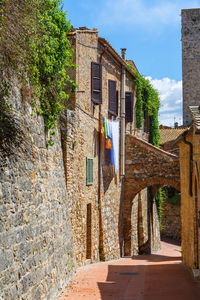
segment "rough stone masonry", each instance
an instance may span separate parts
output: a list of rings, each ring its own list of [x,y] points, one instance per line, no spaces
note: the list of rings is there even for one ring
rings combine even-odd
[[[182,66],[183,88],[183,125],[188,126],[191,124],[192,120],[189,110],[189,105],[200,105],[200,84],[199,86],[200,78],[200,59],[199,61],[200,53],[200,41],[199,37],[200,29],[200,9],[183,9],[182,12]]]
[[[0,173],[0,299],[6,300],[27,299],[53,299],[72,277],[74,273],[75,264],[70,224],[68,214],[68,202],[66,198],[66,188],[60,134],[58,130],[54,146],[47,150],[43,117],[32,116],[32,109],[21,85],[15,79],[12,85],[10,101],[14,107],[9,114],[9,129],[7,123],[1,124]],[[7,129],[11,130],[12,140],[8,138]]]

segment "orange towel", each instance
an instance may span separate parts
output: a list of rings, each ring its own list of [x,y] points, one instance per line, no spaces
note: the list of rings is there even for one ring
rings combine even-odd
[[[108,149],[112,149],[112,145],[111,140],[112,139],[106,138],[106,144],[105,148]]]

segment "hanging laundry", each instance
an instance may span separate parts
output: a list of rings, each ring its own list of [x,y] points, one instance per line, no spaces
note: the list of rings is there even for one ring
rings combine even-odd
[[[119,122],[117,121],[113,121],[107,120],[104,116],[103,118],[104,128],[106,140],[106,143],[105,148],[109,150],[110,150],[110,163],[114,165],[115,167],[115,172],[116,174],[119,168]]]
[[[105,138],[109,137],[107,135],[107,120],[104,116],[103,118],[104,128]]]
[[[112,139],[112,121],[108,120],[107,121],[107,137],[111,139]]]
[[[115,161],[114,160],[114,152],[113,143],[113,139],[111,139],[112,147],[110,150],[110,163],[114,165]]]
[[[101,114],[101,149],[103,150],[102,146],[103,148],[104,146],[104,137],[105,133],[104,128],[103,117]]]
[[[115,173],[117,173],[117,172],[119,168],[119,122],[117,121],[112,121],[112,148],[114,156]]]
[[[106,144],[105,148],[108,149],[112,149],[112,143],[110,138],[106,138]]]

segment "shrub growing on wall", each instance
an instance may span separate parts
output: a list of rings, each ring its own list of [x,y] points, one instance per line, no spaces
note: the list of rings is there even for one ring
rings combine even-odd
[[[149,141],[152,144],[158,147],[159,145],[159,138],[160,140],[159,130],[158,113],[160,105],[160,101],[158,93],[153,87],[148,79],[145,78],[140,74],[136,71],[135,71],[131,65],[127,65],[135,75],[136,93],[136,125],[139,130],[142,126],[143,122],[143,111],[145,110],[150,118],[150,122]]]
[[[38,113],[44,116],[46,130],[50,132],[50,138],[47,144],[53,144],[52,137],[55,133],[54,129],[60,114],[64,108],[67,100],[68,100],[67,87],[75,84],[67,74],[66,69],[73,67],[72,60],[72,50],[69,42],[67,36],[71,29],[70,22],[66,20],[66,15],[62,8],[62,2],[59,0],[24,0],[26,1],[17,0],[14,2],[11,0],[4,0],[2,8],[1,29],[1,42],[0,46],[3,51],[0,60],[1,67],[5,69],[9,66],[17,71],[21,78],[24,80],[26,79],[33,88],[33,103]]]

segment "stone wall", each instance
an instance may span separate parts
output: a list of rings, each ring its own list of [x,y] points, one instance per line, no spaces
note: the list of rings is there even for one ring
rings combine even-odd
[[[154,185],[169,185],[174,187],[179,190],[180,186],[180,179],[179,158],[175,155],[169,153],[156,147],[141,139],[127,134],[126,137],[126,179],[125,186],[130,185],[132,187],[131,192],[136,194],[146,187]]]
[[[163,228],[161,232],[161,236],[164,237],[169,237],[175,240],[181,241],[181,223],[180,210],[180,206],[171,204],[166,202],[164,202],[162,206],[162,226]]]
[[[160,236],[158,216],[155,201],[155,191],[164,185],[171,185],[178,189],[180,184],[179,169],[179,161],[178,157],[160,149],[135,136],[127,135],[126,136],[126,174],[124,190],[125,190],[123,207],[124,229],[124,245],[126,255],[131,255],[138,252],[138,244],[141,252],[154,252],[160,248]],[[149,192],[149,196],[141,201],[137,194],[148,187]],[[146,224],[142,224],[142,215],[144,215],[146,220]],[[143,231],[148,225],[148,229],[144,235]],[[135,220],[139,220],[139,227]],[[140,235],[138,240],[138,229]]]
[[[199,60],[200,52],[200,41],[199,37],[200,23],[200,9],[183,9],[182,12],[182,57],[183,91],[183,125],[186,126],[191,124],[192,119],[188,107],[190,105],[199,105],[200,103],[199,99],[200,89],[199,80],[200,82],[200,64]]]
[[[10,103],[14,106],[7,119],[1,128],[1,135],[0,150],[0,299],[6,300],[27,299],[53,299],[74,275],[75,263],[70,220],[69,215],[69,203],[67,196],[60,132],[57,127],[56,132],[55,144],[47,149],[43,118],[32,114],[30,99],[24,92],[24,88],[14,79],[12,85]],[[7,129],[10,135],[3,135]]]
[[[13,82],[12,94],[10,100],[13,105],[13,110],[10,114],[8,124],[11,130],[6,142],[1,140],[0,205],[0,296],[4,299],[54,299],[59,292],[63,288],[73,275],[76,267],[93,261],[116,259],[122,255],[124,229],[126,225],[123,218],[124,200],[124,179],[120,178],[119,171],[115,174],[113,165],[109,162],[108,153],[105,147],[105,138],[101,132],[101,118],[104,116],[113,120],[120,120],[120,114],[116,117],[108,115],[108,79],[115,80],[120,95],[121,81],[121,65],[98,41],[98,32],[94,30],[79,30],[72,34],[70,38],[74,50],[74,61],[78,67],[71,74],[79,86],[71,96],[70,106],[61,117],[54,145],[48,149],[46,145],[47,135],[45,131],[43,118],[33,114],[29,89],[20,85],[17,81]],[[129,211],[133,228],[131,237],[132,241],[131,252],[136,254],[144,250],[144,246],[149,240],[156,250],[158,237],[155,204],[148,201],[146,185],[144,185],[143,175],[140,174],[141,187],[134,195],[134,202]],[[91,62],[101,62],[102,66],[102,106],[94,105],[91,101]],[[91,185],[86,185],[86,158],[93,158],[93,181]],[[134,79],[127,71],[126,78],[126,91],[135,93]],[[134,144],[130,144],[132,148],[127,153],[127,175],[130,175],[129,155],[134,157],[139,154]],[[126,133],[135,134],[134,121],[126,125]],[[145,146],[143,155],[148,152]],[[148,216],[151,209],[151,220]],[[120,100],[118,109],[120,113]]]
[[[87,247],[86,208],[89,203],[92,207],[92,250],[91,261],[106,260],[117,258],[120,256],[120,246],[122,242],[122,222],[121,218],[123,195],[123,183],[119,175],[119,171],[115,174],[113,165],[111,165],[108,159],[108,152],[105,148],[105,138],[100,134],[99,119],[103,116],[110,119],[120,120],[120,99],[119,97],[118,108],[119,113],[117,117],[109,115],[108,110],[109,95],[108,94],[108,79],[116,81],[116,86],[120,97],[121,81],[121,65],[111,54],[106,51],[98,41],[98,32],[95,30],[86,30],[77,30],[69,37],[75,53],[74,62],[78,65],[74,76],[78,85],[78,88],[75,93],[75,107],[73,115],[73,124],[68,123],[68,128],[72,134],[71,138],[67,137],[64,142],[67,154],[70,158],[65,162],[65,167],[67,175],[67,188],[70,201],[70,213],[72,226],[74,246],[77,263],[80,265],[87,263],[86,251]],[[102,64],[102,106],[94,105],[91,100],[91,62],[100,62],[100,59]],[[93,158],[93,184],[86,187],[86,157]],[[126,90],[135,93],[133,78],[127,74],[126,79]],[[131,124],[126,124],[127,131],[130,132],[134,126],[134,122]],[[75,142],[75,148],[72,147],[73,141]],[[98,144],[101,143],[100,149]]]
[[[146,246],[148,242],[149,237],[148,226],[148,194],[147,189],[143,189],[136,197],[138,197],[138,217],[137,215],[138,223],[138,250],[136,253],[142,254],[146,252],[147,251]]]

